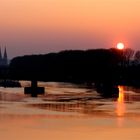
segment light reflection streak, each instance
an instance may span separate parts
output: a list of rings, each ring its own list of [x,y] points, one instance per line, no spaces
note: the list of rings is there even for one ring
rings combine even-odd
[[[118,116],[121,117],[119,116],[124,116],[125,112],[125,108],[124,97],[124,90],[123,86],[119,86],[118,89],[119,87],[119,96],[117,102],[117,110],[116,111]]]
[[[117,100],[116,111],[118,117],[117,121],[118,119],[118,126],[122,126],[124,119],[123,117],[125,113],[125,104],[124,100],[125,102],[124,88],[123,86],[118,86],[119,90],[119,96]]]

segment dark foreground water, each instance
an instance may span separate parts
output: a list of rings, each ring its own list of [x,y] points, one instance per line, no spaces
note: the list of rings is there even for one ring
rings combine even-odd
[[[74,85],[70,84],[62,83],[40,83],[40,85],[46,87],[46,91],[45,95],[37,98],[32,98],[23,94],[23,88],[6,88],[0,88],[0,140],[48,140],[46,139],[53,140],[119,140],[140,140],[140,134],[139,136],[140,128],[140,89],[136,89],[131,87],[127,87],[119,86],[119,98],[106,99],[101,97],[97,92],[92,89],[88,89]],[[22,82],[22,86],[29,86],[30,82]]]

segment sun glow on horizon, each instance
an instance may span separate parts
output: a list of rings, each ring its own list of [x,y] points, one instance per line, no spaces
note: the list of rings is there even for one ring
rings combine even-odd
[[[117,49],[122,50],[124,49],[124,44],[120,42],[117,44]]]

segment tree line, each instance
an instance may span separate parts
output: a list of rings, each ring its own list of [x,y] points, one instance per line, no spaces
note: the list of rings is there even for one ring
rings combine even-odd
[[[138,84],[140,80],[140,51],[135,52],[131,49],[119,50],[112,48],[110,49],[105,49],[81,50],[67,50],[56,53],[50,53],[42,55],[32,55],[17,57],[13,58],[9,66],[9,76],[12,79],[29,80],[34,79],[32,80],[51,81],[69,82],[82,83],[87,83],[89,84],[94,82],[98,83],[99,82],[110,82],[118,84]]]

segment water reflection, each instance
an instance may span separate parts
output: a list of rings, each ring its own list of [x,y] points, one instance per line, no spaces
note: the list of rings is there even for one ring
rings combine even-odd
[[[118,88],[115,84],[109,82],[105,82],[103,83],[95,83],[95,88],[98,93],[99,93],[102,98],[118,98],[119,89]]]
[[[24,99],[23,89],[21,88],[0,88],[0,101],[11,101],[16,102],[14,101],[18,102],[16,101],[22,101],[23,97]]]
[[[90,89],[69,84],[59,83],[44,83],[45,89],[46,87],[47,92],[44,96],[36,98],[37,99],[30,98],[24,95],[22,89],[12,89],[8,88],[6,89],[0,88],[0,101],[12,101],[12,104],[10,107],[3,105],[3,102],[0,102],[1,106],[0,107],[2,112],[8,112],[12,110],[13,111],[18,110],[16,109],[19,105],[19,110],[15,112],[17,113],[22,112],[23,115],[28,110],[26,109],[31,109],[36,112],[38,111],[43,113],[49,111],[53,111],[54,114],[51,116],[56,115],[64,114],[64,118],[67,115],[72,115],[77,116],[80,114],[88,116],[109,117],[114,117],[118,119],[123,119],[125,115],[126,118],[131,117],[131,118],[135,116],[139,117],[140,113],[139,108],[140,94],[133,91],[128,87],[121,86],[117,87],[111,84],[105,83],[107,84],[101,84],[97,86],[97,90],[101,91],[101,93],[97,93],[94,89]],[[25,109],[22,111],[21,107],[21,103],[25,103]],[[19,104],[14,105],[14,102],[19,102]],[[1,108],[7,108],[7,110]],[[114,105],[114,101],[115,99],[115,103]],[[12,105],[13,106],[13,107],[11,110]],[[115,93],[115,98],[114,96]]]
[[[96,115],[94,114],[98,115],[96,114],[101,115],[106,115],[104,114],[108,115],[107,114],[106,110],[98,110],[97,108],[104,105],[103,103],[99,103],[87,102],[83,103],[85,102],[72,102],[74,103],[70,102],[72,103],[63,102],[65,103],[56,102],[52,103],[46,103],[30,104],[26,105],[29,107],[42,109],[45,110],[57,111],[54,113],[58,114],[60,112],[70,113],[71,112],[72,114],[77,113],[74,115],[78,115],[80,112],[80,114],[89,115]]]
[[[124,121],[124,117],[123,117],[125,113],[125,104],[124,100],[125,102],[124,88],[123,86],[118,86],[119,90],[119,95],[117,101],[116,112],[118,117],[117,120],[118,126],[121,126],[119,127],[123,126]]]
[[[117,102],[117,106],[116,113],[117,111],[117,116],[122,117],[120,116],[124,116],[125,112],[125,107],[124,98],[125,100],[124,95],[124,87],[122,86],[118,86],[119,90],[119,96]]]

